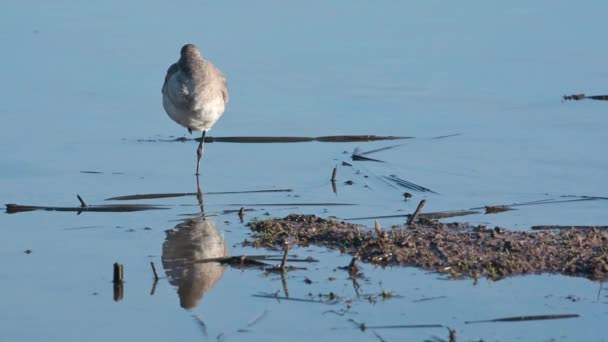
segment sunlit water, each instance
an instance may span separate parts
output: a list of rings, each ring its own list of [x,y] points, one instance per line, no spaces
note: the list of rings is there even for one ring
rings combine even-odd
[[[201,180],[203,192],[292,188],[291,193],[204,196],[206,211],[254,207],[244,218],[279,216],[299,212],[346,218],[410,213],[421,198],[428,199],[424,211],[455,210],[490,205],[560,198],[565,195],[607,196],[606,102],[560,102],[560,95],[573,93],[606,94],[608,74],[603,67],[608,50],[603,42],[608,4],[597,0],[580,7],[564,1],[491,3],[400,2],[366,3],[346,1],[287,3],[279,1],[226,3],[212,2],[8,2],[0,13],[0,36],[3,42],[0,117],[0,199],[5,203],[77,207],[76,193],[90,204],[103,204],[106,197],[139,193],[195,192],[195,143],[139,142],[181,136],[187,133],[167,117],[161,106],[161,86],[167,67],[174,62],[183,43],[192,42],[227,75],[231,97],[227,112],[209,135],[223,136],[254,135],[299,136],[366,134],[412,136],[416,139],[378,143],[210,144],[206,146]],[[378,340],[370,329],[361,333],[349,319],[369,325],[440,324],[456,329],[458,339],[511,340],[604,340],[608,298],[597,282],[554,275],[518,277],[497,282],[445,281],[442,276],[408,268],[377,269],[364,264],[359,300],[345,271],[337,270],[351,259],[319,248],[293,250],[300,256],[313,256],[321,262],[287,275],[289,296],[299,298],[332,292],[354,302],[344,317],[334,314],[347,306],[315,304],[252,297],[284,290],[279,276],[232,269],[190,270],[193,291],[180,300],[180,281],[167,265],[167,245],[198,249],[200,236],[172,242],[168,229],[179,231],[184,215],[198,212],[195,197],[144,201],[169,206],[168,210],[116,214],[39,212],[0,216],[0,259],[0,341],[194,340],[199,338],[256,341],[281,340]],[[467,216],[469,221],[525,230],[536,224],[608,224],[607,201],[593,201],[522,207],[504,214]],[[244,249],[239,244],[250,235],[234,213],[215,217],[202,231],[224,243],[230,255],[267,252]],[[468,321],[512,316],[576,312],[578,319],[513,323],[464,324]],[[447,329],[376,329],[385,340],[447,338]],[[379,179],[392,174],[432,189],[439,194],[415,193],[411,202],[403,202],[402,192]],[[125,265],[124,299],[114,303],[110,268],[116,260]],[[366,151],[396,144],[401,146],[368,156],[385,162],[351,162],[350,155],[356,147]],[[304,202],[343,202],[357,206],[252,207],[260,203],[300,203]],[[364,294],[378,295],[386,289],[399,297],[370,304]],[[338,192],[334,194],[328,181],[334,166],[338,166]],[[151,260],[162,275],[152,296]],[[403,218],[380,220],[386,226],[403,222]],[[461,134],[439,140],[432,137]]]

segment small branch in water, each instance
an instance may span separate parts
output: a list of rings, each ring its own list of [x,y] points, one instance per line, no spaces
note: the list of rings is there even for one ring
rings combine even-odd
[[[132,204],[128,205],[124,204],[108,205],[99,205],[82,207],[57,207],[35,206],[12,204],[6,204],[6,213],[10,214],[33,211],[50,211],[71,212],[75,212],[79,213],[84,212],[129,212],[149,210],[154,210],[167,209],[169,208],[154,205],[136,204]]]
[[[236,204],[226,204],[226,206],[263,206],[261,207],[268,206],[291,206],[295,207],[300,206],[355,206],[359,204],[351,203],[334,203],[330,202],[308,203],[301,203],[295,202],[297,203],[252,203],[242,204],[244,203]]]
[[[156,281],[160,280],[159,279],[155,266],[154,262],[151,261],[150,263],[153,273],[155,282]]]
[[[456,342],[456,330],[448,327],[447,328],[449,332],[449,342]]]
[[[288,257],[288,253],[290,248],[290,244],[289,243],[285,243],[284,252],[283,257],[281,262],[280,267],[281,270],[285,270],[286,260],[287,262]]]
[[[332,189],[334,194],[337,194],[336,175],[337,177],[337,165],[333,168],[332,175],[330,181],[331,181]]]
[[[382,229],[380,224],[378,220],[375,220],[375,230],[378,235],[379,238],[383,237],[382,236]]]
[[[195,260],[191,263],[201,263],[216,262],[234,267],[268,268],[266,269],[270,271],[273,267],[269,264],[259,260],[270,261],[276,261],[284,259],[271,255],[258,255],[250,256],[242,255],[240,256],[220,257]],[[297,258],[288,258],[284,261],[311,263],[318,262],[318,260],[313,258],[307,258],[303,259]],[[288,269],[301,269],[303,268],[285,267]],[[279,269],[280,266],[275,266],[275,271]]]
[[[585,94],[579,93],[581,94],[564,95],[563,94],[562,99],[566,101],[571,100],[576,100],[574,101],[582,100],[586,98]]]
[[[337,297],[333,296],[328,296],[328,301],[300,298],[286,297],[282,296],[278,296],[278,294],[254,294],[253,297],[280,300],[286,300],[299,302],[316,303],[325,304],[338,302],[339,300]]]
[[[124,291],[123,285],[124,281],[124,276],[123,265],[118,263],[114,263],[113,268],[113,299],[117,302],[123,299]]]
[[[348,321],[354,324],[356,328],[362,331],[369,329],[393,329],[416,328],[441,328],[445,326],[438,324],[425,324],[403,325],[387,325],[369,326],[364,323],[360,323],[352,319],[348,319]],[[342,329],[340,328],[332,328],[332,330]]]
[[[121,196],[114,197],[105,199],[106,201],[113,200],[141,200],[150,199],[171,198],[176,197],[195,196],[199,193],[193,192],[195,193],[170,193],[148,194],[141,194]],[[268,190],[256,190],[234,191],[209,192],[201,193],[203,195],[225,195],[238,194],[261,193],[293,192],[293,189],[270,189]]]
[[[566,101],[570,100],[574,100],[577,101],[586,99],[599,100],[604,100],[604,101],[608,100],[608,95],[598,95],[586,96],[585,94],[581,93],[579,94],[565,95],[561,98]]]
[[[244,221],[244,207],[241,207],[238,212],[238,215],[241,223],[245,222]]]
[[[424,199],[422,200],[421,200],[417,208],[408,220],[407,223],[408,226],[410,226],[415,223],[420,212],[424,206],[426,202],[426,200]]]
[[[77,197],[81,204],[81,207],[87,207],[87,205],[83,199],[78,193],[77,196]]]
[[[519,322],[523,321],[546,320],[560,319],[573,318],[577,318],[580,316],[577,314],[551,314],[547,315],[541,315],[523,316],[519,316],[486,320],[469,321],[465,321],[465,324],[483,323],[494,322]]]
[[[124,280],[124,269],[123,265],[118,263],[114,263],[113,268],[113,283],[116,284],[122,284]]]
[[[514,210],[514,209],[508,206],[502,205],[498,205],[500,206],[485,206],[485,214],[492,214],[499,213],[507,211]]]

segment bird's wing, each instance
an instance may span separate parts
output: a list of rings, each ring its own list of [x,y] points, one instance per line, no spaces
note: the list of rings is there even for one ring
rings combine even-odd
[[[226,82],[224,79],[224,86],[222,90],[222,94],[224,101],[225,104],[228,104],[229,100],[229,96],[227,88]]]
[[[178,65],[179,64],[175,63],[171,65],[167,71],[161,92],[162,92],[162,89],[164,89],[170,77],[178,71]]]

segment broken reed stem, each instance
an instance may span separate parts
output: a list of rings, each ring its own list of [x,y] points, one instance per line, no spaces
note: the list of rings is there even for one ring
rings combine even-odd
[[[116,285],[122,284],[124,280],[124,269],[123,265],[118,263],[114,263],[113,270],[113,283]]]
[[[456,330],[448,327],[449,335],[449,342],[456,342]]]
[[[83,199],[78,193],[77,196],[77,197],[81,204],[81,207],[87,207],[87,205]]]
[[[289,243],[285,243],[284,255],[283,256],[282,261],[280,265],[280,269],[283,270],[285,270],[285,265],[288,257],[288,253],[290,248],[290,244]]]
[[[151,261],[150,263],[154,276],[154,280],[156,281],[160,280],[159,279],[155,266],[154,262]]]
[[[424,200],[421,200],[417,208],[410,218],[407,223],[408,226],[413,224],[416,220],[420,212],[424,206],[426,202],[426,200],[422,199]]]
[[[331,180],[331,182],[335,182],[336,181],[337,171],[337,167],[336,165],[333,169]]]
[[[378,235],[378,237],[381,237],[382,235],[382,229],[380,224],[378,220],[375,220],[375,230]]]

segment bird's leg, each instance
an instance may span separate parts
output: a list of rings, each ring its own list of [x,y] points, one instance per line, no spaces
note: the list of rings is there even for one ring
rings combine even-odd
[[[201,142],[200,140],[199,146],[197,150],[197,162],[196,173],[197,177],[199,175],[200,161],[203,155],[204,147],[204,142],[206,133],[205,129],[202,133]]]
[[[197,189],[197,195],[196,195],[199,206],[202,214],[204,215],[204,208],[203,195],[200,186],[200,182],[198,174],[196,177]]]

